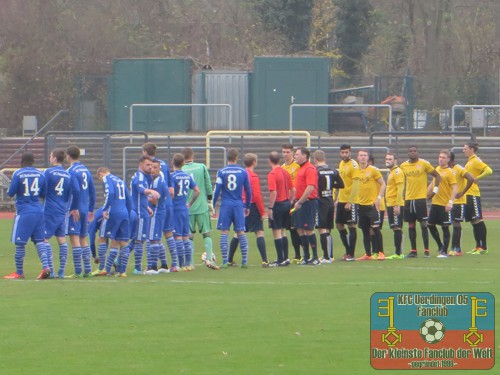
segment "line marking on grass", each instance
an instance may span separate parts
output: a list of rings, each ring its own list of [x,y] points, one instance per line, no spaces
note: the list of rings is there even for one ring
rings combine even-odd
[[[300,282],[278,281],[248,281],[206,280],[184,280],[163,278],[163,280],[153,280],[149,278],[142,278],[122,280],[108,279],[101,278],[98,280],[89,279],[85,280],[67,280],[68,283],[88,283],[92,284],[101,283],[148,283],[160,283],[162,282],[184,284],[217,284],[224,285],[224,284],[239,285],[314,285],[372,285],[376,284],[380,285],[389,283],[394,284],[393,280],[382,281],[350,282]],[[38,283],[51,283],[47,280],[26,279],[24,280],[16,280],[11,284]],[[427,284],[431,285],[440,284],[455,284],[454,282],[444,281],[419,281],[418,284]],[[398,285],[414,285],[416,281],[398,281]],[[492,281],[470,281],[469,284],[492,284]]]

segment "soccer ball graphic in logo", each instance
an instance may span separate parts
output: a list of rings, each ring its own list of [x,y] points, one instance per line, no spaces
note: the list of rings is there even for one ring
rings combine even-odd
[[[205,264],[207,260],[207,256],[206,252],[203,252],[201,256],[202,263]],[[216,257],[214,253],[212,255],[212,262],[216,262]]]
[[[430,344],[434,344],[439,342],[444,338],[446,330],[442,322],[437,319],[432,318],[425,320],[422,324],[420,328],[420,334],[423,340]]]

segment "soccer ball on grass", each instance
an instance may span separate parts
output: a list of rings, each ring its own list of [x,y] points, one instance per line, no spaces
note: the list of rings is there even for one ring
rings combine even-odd
[[[207,259],[207,255],[206,252],[203,252],[201,256],[202,263],[205,264],[206,264]],[[212,262],[216,262],[216,258],[215,253],[212,253]]]

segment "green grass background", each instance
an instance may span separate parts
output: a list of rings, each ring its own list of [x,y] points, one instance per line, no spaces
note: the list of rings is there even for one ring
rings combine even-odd
[[[369,354],[370,296],[375,292],[489,292],[498,298],[500,289],[499,264],[500,221],[488,221],[490,254],[437,259],[434,245],[431,259],[408,259],[399,261],[343,262],[315,267],[297,266],[275,269],[261,269],[254,236],[250,235],[250,268],[213,271],[199,265],[195,271],[153,276],[135,276],[130,274],[126,280],[109,277],[75,280],[35,280],[40,268],[33,245],[28,245],[25,272],[26,280],[0,280],[0,374],[174,374],[358,374],[385,373],[371,368]],[[0,275],[8,274],[14,270],[14,246],[9,242],[12,220],[0,220]],[[463,233],[464,251],[473,247],[471,225],[465,224]],[[384,227],[386,255],[392,253],[392,234]],[[343,253],[336,230],[334,234],[334,255],[339,258]],[[274,259],[275,251],[270,233],[266,232],[269,258]],[[468,374],[500,373],[497,366],[489,371],[467,371]],[[196,260],[199,264],[202,240],[196,239]],[[213,233],[215,253],[220,257],[218,248],[219,232]],[[498,330],[496,336],[496,353],[500,348]],[[361,255],[362,242],[359,238],[357,254]],[[439,370],[440,374],[455,373],[449,370]],[[72,263],[70,259],[67,273],[72,273]],[[407,372],[394,370],[391,374]]]

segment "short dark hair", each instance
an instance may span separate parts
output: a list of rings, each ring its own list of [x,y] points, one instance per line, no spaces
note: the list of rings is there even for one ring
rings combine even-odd
[[[351,146],[347,144],[342,144],[340,147],[341,152],[343,150],[351,150]]]
[[[51,153],[58,163],[63,163],[65,158],[66,153],[65,152],[63,149],[57,148],[55,149],[53,149]]]
[[[30,152],[26,152],[22,154],[21,161],[21,165],[22,167],[26,167],[33,166],[35,159],[34,160],[34,155]]]
[[[477,152],[478,150],[478,143],[474,142],[468,142],[464,144],[466,145],[470,148],[474,150],[474,152]]]
[[[308,148],[304,147],[299,147],[295,150],[297,151],[301,151],[301,153],[306,155],[308,160],[310,157],[310,150]]]
[[[173,157],[173,164],[175,168],[180,168],[183,166],[185,158],[184,158],[183,154],[179,153],[175,153]]]
[[[227,152],[227,161],[234,162],[236,162],[238,158],[239,153],[237,149],[233,148],[230,148]]]
[[[157,148],[156,144],[155,144],[151,142],[148,142],[142,145],[142,150],[148,155],[153,157],[154,156],[155,156]]]
[[[78,160],[80,156],[80,150],[78,146],[72,145],[73,146],[69,146],[66,150],[67,155],[72,159],[74,160]]]
[[[194,152],[192,148],[190,147],[184,147],[181,152],[186,160],[192,160],[194,156]]]
[[[290,143],[285,143],[281,145],[281,148],[284,149],[288,149],[293,151],[294,150],[294,146]]]
[[[144,155],[140,157],[139,162],[140,163],[142,163],[147,160],[152,161],[153,161],[153,158],[151,156],[147,155]]]

